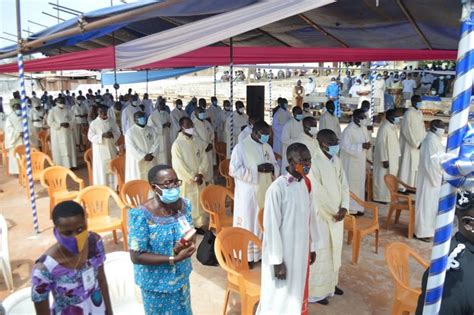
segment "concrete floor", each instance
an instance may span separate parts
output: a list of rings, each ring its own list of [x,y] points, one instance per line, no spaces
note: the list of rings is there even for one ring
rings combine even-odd
[[[392,303],[394,288],[384,260],[384,247],[391,242],[403,242],[415,249],[422,257],[428,261],[431,253],[431,244],[406,238],[407,228],[407,217],[402,215],[401,224],[393,226],[388,230],[381,228],[379,253],[375,255],[374,246],[374,237],[369,235],[363,241],[358,265],[351,265],[351,246],[344,244],[339,286],[346,292],[343,296],[332,298],[328,306],[323,306],[318,304],[310,306],[310,314],[389,314]],[[41,233],[37,235],[33,230],[31,207],[24,190],[19,184],[17,178],[5,175],[5,166],[0,166],[0,199],[0,213],[6,217],[9,227],[9,244],[15,289],[19,289],[30,285],[30,272],[35,260],[54,242],[52,230],[52,223],[49,219],[49,201],[46,191],[40,184],[36,184],[38,213]],[[203,315],[222,314],[223,301],[226,282],[226,273],[219,267],[206,267],[193,259],[194,270],[191,276],[192,300],[194,314]],[[412,263],[411,273],[413,286],[419,287],[423,270],[416,263]],[[122,250],[122,243],[114,244],[111,234],[103,234],[107,252]],[[227,314],[240,314],[239,295],[232,294],[230,306]],[[10,295],[2,278],[0,277],[0,300]],[[386,206],[380,204],[379,211],[380,225],[384,225],[387,212]],[[87,173],[81,159],[80,164],[81,169],[75,172],[87,182]]]

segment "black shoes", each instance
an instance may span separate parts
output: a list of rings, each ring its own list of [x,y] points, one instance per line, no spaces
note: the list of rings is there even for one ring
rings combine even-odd
[[[324,299],[319,301],[316,303],[323,305],[327,305],[329,304],[329,300],[326,298]]]
[[[334,294],[337,295],[343,295],[344,293],[344,291],[336,286],[335,289]]]

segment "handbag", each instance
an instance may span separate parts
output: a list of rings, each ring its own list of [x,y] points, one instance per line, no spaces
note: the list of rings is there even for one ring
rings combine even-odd
[[[202,240],[197,250],[197,254],[196,256],[198,261],[207,266],[217,266],[218,264],[215,254],[214,247],[214,245],[216,237],[210,230],[206,230]]]

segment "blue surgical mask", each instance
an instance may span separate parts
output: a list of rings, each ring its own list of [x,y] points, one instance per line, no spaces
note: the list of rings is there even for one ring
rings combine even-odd
[[[168,204],[174,203],[179,200],[181,192],[180,189],[180,187],[168,188],[160,188],[157,186],[162,192],[162,194],[160,195],[158,194],[159,199],[163,202],[163,203]]]
[[[295,117],[295,118],[297,121],[301,121],[303,119],[303,115],[301,114],[297,114]]]
[[[262,134],[264,135],[260,135],[259,139],[261,143],[268,143],[269,139],[270,139],[270,135],[268,135]]]
[[[339,144],[337,145],[330,146],[329,145],[327,153],[328,152],[331,156],[336,156],[339,152],[340,148]]]
[[[204,120],[206,117],[206,113],[199,113],[198,116],[200,120]]]
[[[417,107],[419,109],[423,107],[423,103],[421,102],[417,102],[416,108]]]
[[[137,125],[142,126],[140,127],[144,127],[146,125],[147,121],[146,117],[139,117],[137,120]]]
[[[399,124],[400,122],[400,117],[395,117],[393,121],[393,124]]]
[[[18,116],[21,116],[21,112],[22,114],[21,110],[15,110],[15,114]]]

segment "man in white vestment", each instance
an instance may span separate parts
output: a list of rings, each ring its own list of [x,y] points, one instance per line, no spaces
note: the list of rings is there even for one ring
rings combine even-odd
[[[108,186],[114,190],[116,189],[116,181],[115,176],[110,167],[110,161],[116,157],[117,153],[116,142],[120,136],[120,131],[114,119],[108,116],[108,108],[105,106],[100,106],[98,111],[99,115],[96,119],[91,122],[88,132],[88,138],[92,145],[93,184],[94,185],[104,185]]]
[[[354,84],[353,84],[349,90],[348,95],[349,97],[354,98],[358,97],[358,93],[361,87],[361,82],[363,82],[359,79],[356,79]]]
[[[312,117],[313,115],[313,113],[311,112],[309,103],[305,102],[304,104],[303,102],[303,116],[304,118],[308,117]]]
[[[341,154],[340,156],[349,187],[350,191],[354,193],[360,200],[365,200],[366,163],[368,150],[370,150],[371,145],[367,130],[368,120],[365,112],[361,109],[357,109],[353,112],[352,121],[346,128],[342,134],[341,139]],[[349,210],[351,214],[363,215],[364,211],[364,208],[351,199]]]
[[[23,132],[21,104],[15,103],[12,107],[12,112],[6,117],[5,124],[5,149],[8,150],[8,164],[9,168],[8,172],[10,175],[14,175],[19,174],[19,167],[16,159],[14,153],[14,149],[19,145],[23,144]]]
[[[281,163],[282,165],[281,174],[286,174],[286,166],[287,161],[286,152],[287,147],[298,137],[303,133],[303,124],[302,126],[303,115],[301,107],[295,105],[292,110],[292,114],[293,116],[283,127],[281,135],[282,159]]]
[[[416,186],[415,221],[415,237],[424,241],[430,242],[432,237],[434,236],[441,184],[443,173],[440,162],[440,155],[445,152],[445,148],[442,143],[442,138],[445,132],[445,124],[440,120],[437,119],[430,122],[430,129],[421,145],[420,159]]]
[[[158,108],[152,114],[148,120],[148,125],[155,128],[160,139],[160,147],[159,145],[160,152],[156,159],[159,164],[170,164],[171,156],[171,144],[170,140],[171,132],[171,118],[169,113],[165,109],[166,104],[165,99],[161,98],[158,104]]]
[[[258,226],[257,217],[258,211],[264,207],[265,199],[265,193],[275,177],[279,175],[279,167],[271,147],[268,143],[271,131],[269,126],[263,121],[259,121],[255,123],[251,136],[246,138],[234,148],[231,159],[229,169],[229,174],[235,179],[234,206],[234,218],[233,226],[243,228],[249,230],[260,238],[263,235]],[[249,262],[257,262],[261,257],[261,250],[250,244],[248,251],[248,256]]]
[[[317,138],[321,150],[312,159],[312,165],[309,177],[311,181],[315,206],[320,238],[323,243],[316,250],[317,255],[315,264],[311,267],[309,293],[311,303],[317,302],[324,305],[329,304],[328,297],[344,294],[343,290],[337,287],[341,262],[344,228],[344,218],[348,211],[350,196],[345,174],[340,160],[337,156],[339,149],[339,141],[334,132],[327,128],[318,132]]]
[[[359,97],[358,108],[360,108],[363,101],[368,100],[366,101],[370,101],[371,86],[370,81],[368,78],[365,78],[362,85],[360,85],[358,90],[356,93]]]
[[[239,135],[238,139],[238,143],[239,142],[243,141],[246,137],[250,136],[252,132],[254,124],[261,119],[257,116],[251,116],[247,125],[241,132]]]
[[[242,130],[248,123],[249,116],[245,113],[245,108],[243,102],[237,100],[236,105],[236,110],[227,119],[225,124],[226,136],[226,142],[227,158],[231,158],[231,150],[237,145],[238,141],[238,137]]]
[[[229,100],[224,100],[223,104],[224,108],[225,122],[231,116],[233,112],[233,108]]]
[[[186,113],[183,109],[183,104],[181,99],[177,99],[175,102],[175,108],[171,111],[170,118],[171,122],[170,141],[171,144],[175,141],[181,128],[180,127],[179,122],[181,118],[186,117]]]
[[[74,106],[73,104],[72,109],[74,116],[74,128],[76,144],[79,148],[81,150],[85,149],[86,142],[82,134],[83,129],[87,128],[88,120],[87,121],[88,113],[88,107],[83,103],[83,99],[81,98],[76,100]]]
[[[121,118],[121,125],[123,134],[126,134],[126,132],[129,128],[135,124],[134,119],[134,115],[137,111],[141,111],[140,110],[138,106],[140,103],[137,97],[136,96],[132,96],[132,98],[131,103],[122,109]],[[125,95],[124,99],[127,105],[128,102],[128,98],[131,96]]]
[[[202,158],[208,158],[209,167],[207,171],[206,178],[206,183],[213,183],[214,171],[213,173],[214,157],[214,152],[213,147],[215,132],[214,134],[214,129],[207,119],[205,108],[198,106],[195,111],[195,118],[191,120],[193,121],[195,131],[194,136],[206,144],[205,153],[206,151],[205,157]]]
[[[411,99],[412,106],[405,112],[401,125],[400,140],[400,146],[402,155],[400,165],[399,176],[400,180],[411,186],[415,186],[417,173],[419,165],[420,150],[420,146],[426,134],[423,116],[420,106],[422,105],[421,97],[418,95],[414,95]]]
[[[374,96],[375,98],[379,99],[379,104],[375,108],[375,113],[380,114],[384,112],[385,110],[385,100],[384,98],[386,86],[385,82],[382,78],[381,74],[376,74],[376,79],[374,83],[375,90],[374,92]]]
[[[273,151],[281,157],[282,155],[282,140],[281,138],[283,130],[284,125],[292,118],[291,113],[287,110],[288,102],[283,98],[279,98],[277,107],[273,111],[272,129],[273,133]]]
[[[264,228],[261,282],[261,294],[257,314],[261,315],[288,314],[308,314],[308,297],[309,283],[309,265],[314,263],[316,256],[315,252],[319,239],[319,235],[313,203],[311,196],[312,190],[310,180],[306,177],[311,167],[311,155],[307,147],[300,143],[294,143],[289,146],[287,151],[288,165],[287,175],[282,175],[271,184],[266,193],[263,224]]]
[[[147,118],[149,118],[153,111],[153,102],[149,97],[148,93],[146,93],[143,95],[143,99],[141,102],[142,107],[143,105],[143,110],[145,113]]]
[[[45,113],[38,98],[32,98],[31,100],[32,104],[32,108],[29,114],[29,125],[31,125],[30,134],[30,142],[34,147],[39,148],[39,144],[38,133],[43,129],[45,118],[44,120]]]
[[[400,156],[401,156],[397,125],[399,124],[400,120],[396,113],[396,110],[390,109],[385,113],[386,118],[382,123],[378,131],[374,148],[373,175],[373,195],[374,201],[385,203],[390,202],[390,193],[384,181],[384,176],[388,174],[396,176],[398,175],[399,164]]]
[[[200,193],[204,186],[206,179],[207,170],[210,166],[205,156],[205,150],[207,145],[194,136],[195,131],[193,123],[189,117],[183,117],[180,121],[181,131],[171,148],[173,169],[176,171],[179,179],[183,181],[181,192],[182,197],[187,198],[192,203],[192,217],[194,226],[201,232],[203,228],[205,229],[208,223],[208,216],[202,208],[200,202]]]
[[[147,180],[148,172],[152,167],[159,164],[158,156],[161,152],[160,147],[161,143],[160,138],[155,128],[148,125],[146,115],[144,112],[137,112],[134,117],[135,121],[135,125],[130,127],[125,136],[126,157],[125,172],[125,182],[138,179]]]
[[[213,125],[215,133],[217,136],[217,140],[220,142],[225,142],[225,132],[224,134],[225,123],[227,118],[224,112],[220,106],[219,107],[217,99],[215,96],[211,97],[211,105],[210,107],[206,109],[206,114],[211,120],[211,124]]]
[[[57,105],[48,112],[47,123],[50,127],[51,145],[52,157],[55,164],[61,166],[68,168],[76,168],[77,166],[75,142],[72,128],[73,120],[74,120],[73,113],[70,109],[66,108],[64,98],[61,97],[56,100]]]
[[[326,111],[321,115],[320,120],[320,130],[327,129],[329,129],[333,131],[340,140],[340,138],[342,133],[341,130],[339,119],[335,116],[335,107],[334,102],[330,100],[326,102]]]
[[[312,117],[307,117],[303,119],[302,123],[303,127],[303,132],[298,137],[293,140],[291,144],[294,143],[301,143],[305,145],[309,150],[312,157],[320,152],[319,144],[316,138],[318,131],[317,122],[316,118],[311,116]],[[284,163],[282,167],[288,167],[287,163]]]

